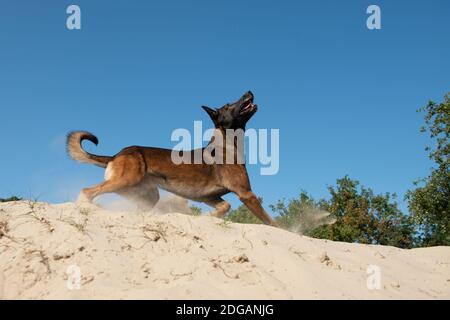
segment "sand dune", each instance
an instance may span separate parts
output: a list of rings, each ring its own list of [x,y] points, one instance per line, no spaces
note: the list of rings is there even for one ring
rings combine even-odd
[[[450,247],[441,247],[407,250],[392,247],[343,243],[313,239],[268,226],[235,224],[207,216],[198,217],[179,214],[156,215],[125,212],[112,212],[93,206],[79,207],[72,203],[54,205],[21,201],[0,204],[0,298],[9,299],[229,299],[450,299]],[[380,289],[369,288],[377,269],[380,276]]]

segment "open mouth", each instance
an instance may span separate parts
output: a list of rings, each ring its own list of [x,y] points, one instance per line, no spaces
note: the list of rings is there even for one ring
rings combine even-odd
[[[254,111],[257,107],[257,105],[253,103],[253,99],[251,98],[247,100],[246,100],[241,107],[240,113],[241,115],[244,114]]]

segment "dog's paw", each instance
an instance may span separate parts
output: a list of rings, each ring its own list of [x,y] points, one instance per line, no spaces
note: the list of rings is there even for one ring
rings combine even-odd
[[[94,211],[100,209],[98,208],[102,208],[93,203],[84,195],[80,194],[80,195],[75,203],[75,204],[77,208],[89,211]]]
[[[96,209],[100,208],[98,205],[94,204],[90,198],[82,191],[81,191],[75,203],[76,203],[77,206],[90,209]]]
[[[90,199],[89,199],[86,195],[82,190],[79,195],[76,201],[77,204],[90,204],[92,203]]]
[[[212,211],[207,213],[206,212],[206,216],[208,216],[218,218],[222,218],[222,215],[218,214],[216,211]]]

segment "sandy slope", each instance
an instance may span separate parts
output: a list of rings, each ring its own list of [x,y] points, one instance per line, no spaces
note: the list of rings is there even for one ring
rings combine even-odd
[[[158,299],[188,298],[203,299],[245,299],[249,298],[278,299],[329,298],[346,299],[371,299],[450,298],[450,247],[404,250],[391,247],[351,244],[312,239],[267,226],[232,224],[207,216],[195,217],[179,214],[151,215],[147,214],[110,212],[93,206],[81,208],[71,203],[55,205],[40,203],[15,202],[0,204],[0,297],[4,299],[47,299],[52,298],[75,299],[91,298]],[[380,266],[382,287],[378,290],[369,290],[366,283],[368,275],[366,271],[369,265]],[[73,265],[81,269],[81,290],[69,290],[67,286],[68,272]]]

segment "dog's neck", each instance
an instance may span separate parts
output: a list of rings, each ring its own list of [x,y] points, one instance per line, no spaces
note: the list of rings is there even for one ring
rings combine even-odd
[[[245,164],[245,129],[236,129],[238,130],[220,128],[216,128],[211,139],[206,148],[214,149],[213,156],[222,157],[223,163],[232,164]]]

